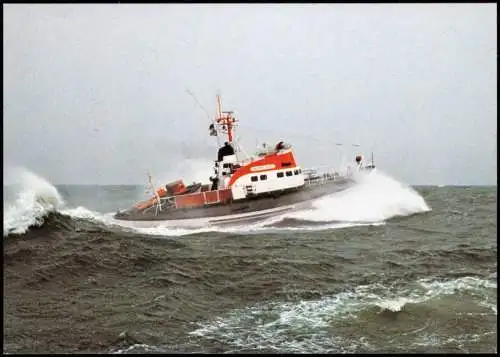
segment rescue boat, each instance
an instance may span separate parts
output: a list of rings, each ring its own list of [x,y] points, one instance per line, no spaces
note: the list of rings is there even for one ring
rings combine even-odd
[[[170,222],[179,225],[197,220],[205,224],[224,224],[265,218],[309,206],[313,200],[348,188],[355,184],[354,172],[359,170],[370,171],[374,169],[373,156],[371,164],[364,166],[362,155],[356,156],[354,168],[344,173],[340,173],[332,169],[320,172],[316,169],[303,169],[297,161],[292,145],[283,141],[271,146],[263,146],[251,157],[246,156],[233,141],[234,131],[239,122],[234,116],[232,111],[221,111],[220,95],[216,96],[216,118],[209,127],[209,134],[218,138],[223,135],[227,138],[224,144],[219,146],[216,160],[214,161],[213,174],[210,178],[211,184],[194,183],[186,186],[182,179],[168,183],[156,190],[149,175],[149,187],[153,194],[148,200],[140,202],[127,209],[118,211],[113,217],[118,220],[155,223]]]

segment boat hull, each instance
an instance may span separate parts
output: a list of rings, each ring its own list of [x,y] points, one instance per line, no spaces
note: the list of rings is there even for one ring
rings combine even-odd
[[[333,180],[322,183],[315,183],[307,184],[301,188],[277,193],[273,196],[254,197],[222,204],[192,208],[169,209],[160,211],[150,210],[146,212],[132,208],[115,214],[114,218],[123,221],[132,221],[147,224],[140,224],[140,226],[152,226],[146,222],[157,223],[171,221],[177,225],[197,221],[197,223],[222,225],[220,224],[232,224],[240,222],[248,222],[249,220],[262,219],[285,213],[293,210],[306,208],[311,205],[311,201],[320,197],[347,189],[355,183],[352,180],[346,179],[340,180]]]

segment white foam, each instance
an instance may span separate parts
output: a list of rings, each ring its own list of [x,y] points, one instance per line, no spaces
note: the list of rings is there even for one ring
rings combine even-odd
[[[409,303],[413,303],[417,300],[413,300],[405,297],[399,297],[399,298],[383,300],[379,301],[374,304],[378,306],[385,310],[389,310],[394,312],[398,312],[402,310],[404,306],[408,304]]]
[[[454,337],[446,336],[441,335],[435,332],[433,333],[426,333],[421,336],[416,337],[412,345],[421,346],[443,346],[448,345],[455,346],[463,352],[466,353],[471,353],[465,348],[464,344],[470,345],[471,344],[475,344],[485,337],[497,333],[496,332],[487,332],[480,334],[473,334],[467,333],[459,335]],[[494,348],[494,351],[482,351],[485,352],[496,352],[496,348]]]
[[[110,226],[116,226],[131,230],[138,233],[156,236],[179,236],[204,232],[208,232],[212,229],[206,227],[202,228],[184,228],[168,227],[161,223],[159,223],[151,227],[143,227],[137,226],[136,222],[118,220],[113,217],[114,213],[109,213],[103,214],[80,206],[75,208],[69,208],[61,210],[60,213],[76,218],[91,220],[97,222]]]
[[[39,176],[23,168],[13,168],[9,173],[9,180],[14,184],[9,188],[16,191],[14,202],[4,202],[4,237],[11,233],[22,234],[26,232],[31,225],[39,225],[43,223],[43,217],[52,212],[64,206],[64,202],[57,189],[46,180]]]
[[[419,280],[419,284],[427,290],[427,294],[433,295],[454,294],[458,290],[468,290],[477,291],[483,289],[496,289],[497,285],[496,281],[486,280],[480,278],[474,277],[463,277],[455,280],[443,281],[438,281],[427,279],[423,279]]]
[[[61,208],[60,213],[76,218],[86,219],[98,221],[104,223],[110,223],[110,220],[104,215],[98,212],[94,211],[92,211],[84,207],[80,206],[79,206],[75,208],[70,208],[62,209]]]
[[[133,352],[137,353],[138,352],[133,351],[138,349],[142,352],[140,353],[148,352],[146,353],[157,352],[161,352],[161,349],[157,347],[145,344],[133,344],[131,346],[111,352],[113,354],[127,354],[131,352]]]

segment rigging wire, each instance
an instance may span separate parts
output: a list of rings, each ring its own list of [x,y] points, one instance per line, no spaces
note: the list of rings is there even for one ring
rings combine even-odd
[[[206,113],[207,117],[213,126],[214,125],[216,124],[215,120],[211,117],[209,113],[202,105],[198,100],[194,94],[188,89],[186,87],[186,92],[191,96],[199,107]],[[217,145],[217,147],[220,147],[219,135],[216,135]]]
[[[328,141],[327,145],[331,145],[331,141],[329,140],[323,139],[319,139],[317,136],[301,133],[286,132],[285,134],[289,137],[295,136],[298,137],[307,138],[305,139],[313,140],[315,143],[320,142],[324,142]],[[269,133],[273,132],[274,133],[278,133],[283,134],[283,131],[279,131],[274,129],[261,129],[253,127],[248,125],[242,124],[240,124],[240,127],[247,128],[253,131]],[[360,144],[352,143],[343,143],[335,142],[334,145],[339,146],[344,146],[361,147],[361,145]]]

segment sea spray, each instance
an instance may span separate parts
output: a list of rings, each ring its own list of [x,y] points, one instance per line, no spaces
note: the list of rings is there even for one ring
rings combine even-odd
[[[285,216],[290,218],[324,222],[334,221],[341,222],[364,222],[369,223],[382,222],[391,218],[425,212],[430,210],[423,197],[410,187],[377,170],[370,173],[360,173],[356,175],[357,184],[344,191],[323,197],[315,201],[312,208]]]

